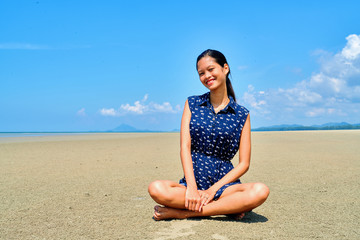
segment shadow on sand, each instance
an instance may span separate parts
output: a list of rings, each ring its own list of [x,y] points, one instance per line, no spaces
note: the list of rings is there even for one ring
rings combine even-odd
[[[188,218],[188,220],[191,220],[198,221],[202,219],[210,220],[215,221],[221,221],[236,222],[251,223],[255,223],[266,222],[269,220],[265,216],[258,214],[252,211],[251,212],[247,212],[244,217],[240,220],[237,220],[231,217],[223,215],[217,216],[206,217]]]

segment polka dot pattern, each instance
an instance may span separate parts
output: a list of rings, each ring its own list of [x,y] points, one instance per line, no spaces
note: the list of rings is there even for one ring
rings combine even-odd
[[[237,104],[231,96],[230,101],[226,107],[215,114],[214,109],[210,102],[210,94],[209,92],[199,96],[192,96],[188,98],[189,107],[191,112],[190,128],[191,142],[191,153],[195,178],[199,190],[206,190],[219,180],[234,168],[231,160],[237,152],[239,148],[241,132],[246,120],[249,111],[245,108]],[[215,196],[214,200],[218,199],[226,188],[231,185],[241,183],[239,179],[234,182],[225,185],[218,190]],[[186,179],[182,177],[180,184],[186,185]]]

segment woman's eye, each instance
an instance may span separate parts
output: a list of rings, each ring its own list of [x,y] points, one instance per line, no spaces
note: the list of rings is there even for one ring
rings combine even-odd
[[[209,70],[210,72],[214,70],[214,68],[210,68]]]
[[[199,76],[201,76],[205,73],[199,73]]]

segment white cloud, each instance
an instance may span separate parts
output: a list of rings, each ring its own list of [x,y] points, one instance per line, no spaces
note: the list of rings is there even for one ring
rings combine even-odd
[[[249,106],[250,110],[256,115],[273,119],[276,117],[278,121],[292,116],[295,120],[298,118],[308,117],[312,118],[316,117],[337,116],[343,117],[357,115],[357,119],[360,119],[359,113],[360,103],[360,35],[351,34],[347,38],[347,44],[342,50],[335,54],[331,54],[322,50],[316,51],[320,61],[320,66],[319,71],[313,73],[309,78],[297,83],[293,87],[286,89],[270,89],[266,91],[255,91],[254,87],[250,85],[247,92],[243,96],[242,100],[245,106]]]
[[[81,108],[81,109],[77,111],[77,115],[80,116],[86,116],[85,108]]]
[[[351,34],[353,35],[349,35],[346,39],[348,40],[347,44],[344,48],[341,53],[341,55],[345,57],[346,59],[353,60],[359,57],[360,53],[360,35]]]
[[[266,101],[264,100],[258,99],[260,98],[255,96],[258,95],[258,96],[264,94],[264,92],[263,91],[256,93],[254,93],[254,88],[252,85],[248,85],[248,92],[245,93],[243,97],[244,101],[250,104],[250,106],[254,108],[260,110],[262,105],[266,105]]]
[[[148,106],[142,104],[140,101],[136,101],[134,104],[134,105],[127,104],[123,104],[120,106],[120,110],[123,110],[125,112],[130,112],[138,114],[142,114],[147,111]]]
[[[122,116],[128,114],[133,114],[140,115],[144,114],[160,112],[165,113],[176,113],[180,111],[181,110],[180,105],[176,105],[174,108],[169,102],[164,102],[161,104],[153,102],[151,102],[147,103],[148,98],[148,94],[145,94],[142,100],[135,101],[133,105],[128,103],[124,104],[121,104],[118,110],[113,109],[115,108],[106,109],[104,108],[100,110],[101,115],[108,116]]]
[[[101,115],[106,116],[113,116],[117,115],[117,114],[114,108],[106,109],[107,108],[102,108],[100,111]]]

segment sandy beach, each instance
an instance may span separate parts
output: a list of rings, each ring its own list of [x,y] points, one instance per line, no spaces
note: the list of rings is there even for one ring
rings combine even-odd
[[[5,138],[0,138],[0,239],[185,239],[360,239],[360,131],[340,131],[259,132],[252,132],[252,159],[250,170],[241,178],[242,182],[263,182],[270,187],[271,192],[267,202],[247,215],[242,221],[235,221],[223,216],[198,219],[162,221],[153,221],[152,216],[154,203],[147,193],[147,187],[150,182],[157,179],[167,179],[177,181],[183,176],[179,155],[179,133],[121,133]],[[238,163],[236,157],[232,163]]]

